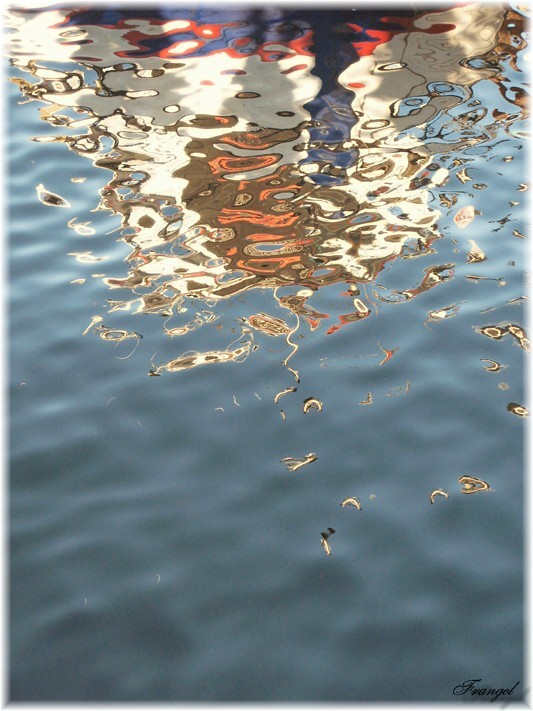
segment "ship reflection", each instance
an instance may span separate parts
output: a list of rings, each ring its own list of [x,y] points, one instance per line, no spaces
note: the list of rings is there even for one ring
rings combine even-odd
[[[217,303],[251,289],[265,289],[279,305],[314,330],[331,317],[312,306],[314,292],[327,285],[342,284],[351,309],[327,333],[370,316],[371,310],[360,291],[362,285],[373,284],[386,263],[433,254],[440,214],[430,192],[445,185],[449,171],[437,158],[484,140],[511,116],[486,117],[485,112],[468,104],[473,84],[485,78],[498,82],[498,55],[516,51],[509,37],[509,19],[519,22],[519,14],[496,5],[469,5],[441,10],[333,11],[216,9],[10,10],[7,46],[12,65],[29,78],[14,78],[25,100],[42,102],[41,119],[67,132],[52,139],[112,173],[97,206],[121,217],[121,238],[130,246],[125,274],[104,277],[108,288],[121,291],[121,298],[109,298],[109,309],[165,315],[164,333],[175,338],[216,320]],[[152,375],[248,357],[256,331],[290,340],[295,330],[282,319],[263,312],[242,318],[242,333],[223,349],[176,357],[150,371]],[[377,297],[384,302],[408,300],[452,277],[454,264],[436,264],[421,269],[419,283]],[[183,304],[191,304],[196,317],[191,320]],[[450,198],[443,196],[439,207],[449,206]],[[523,111],[523,96],[514,98]]]

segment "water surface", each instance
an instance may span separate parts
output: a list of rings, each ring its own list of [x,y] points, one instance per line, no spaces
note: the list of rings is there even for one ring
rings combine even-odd
[[[20,701],[462,701],[452,690],[468,678],[523,693],[523,436],[528,414],[523,369],[530,347],[525,325],[526,102],[527,35],[524,6],[470,3],[431,9],[284,9],[98,6],[11,9],[7,14],[10,372],[10,699]],[[458,482],[465,475],[486,485]]]

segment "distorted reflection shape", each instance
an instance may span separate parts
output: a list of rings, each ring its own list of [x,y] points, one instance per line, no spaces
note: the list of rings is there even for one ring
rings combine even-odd
[[[372,314],[358,287],[371,283],[378,302],[402,303],[454,277],[454,263],[424,266],[417,285],[389,291],[375,281],[386,264],[433,253],[441,211],[435,208],[432,193],[445,185],[453,168],[459,181],[470,180],[461,160],[445,165],[445,155],[493,138],[502,124],[507,128],[524,113],[522,94],[512,88],[521,115],[493,115],[470,101],[474,83],[490,79],[504,92],[497,53],[516,53],[508,18],[522,22],[520,14],[498,6],[474,4],[436,11],[399,9],[384,17],[372,10],[311,13],[296,9],[165,9],[139,10],[10,9],[6,46],[12,65],[26,76],[13,78],[25,100],[42,102],[41,119],[66,131],[44,140],[60,142],[112,175],[100,193],[99,208],[121,217],[121,237],[129,246],[127,274],[104,277],[105,285],[129,295],[109,302],[109,309],[165,315],[164,333],[173,338],[211,324],[199,304],[217,310],[217,303],[253,288],[267,291],[276,307],[287,309],[289,323],[264,311],[242,315],[241,334],[227,348],[181,355],[151,369],[152,375],[248,357],[255,332],[285,337],[292,350],[284,365],[299,348],[290,339],[304,322],[313,331],[331,316],[311,307],[312,295],[324,285],[347,283],[353,308],[327,329],[327,336]],[[472,207],[462,207],[455,220],[463,228],[473,219]],[[431,320],[455,315],[456,305],[430,314]],[[61,198],[38,189],[42,200],[62,207]],[[468,261],[481,261],[485,256],[473,241]],[[458,198],[441,193],[440,206],[452,207]],[[334,64],[334,71],[323,72],[325,47]],[[71,254],[81,261],[99,260],[89,252]],[[70,225],[90,236],[88,223]]]

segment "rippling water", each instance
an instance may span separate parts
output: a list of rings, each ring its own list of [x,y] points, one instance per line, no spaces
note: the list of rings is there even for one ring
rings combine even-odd
[[[95,6],[10,9],[7,14],[10,310],[10,699],[20,701],[263,701],[466,700],[452,691],[467,679],[480,679],[478,687],[514,688],[513,700],[523,695],[523,441],[527,410],[523,368],[531,346],[525,329],[526,79],[528,36],[523,5],[467,4],[432,9],[404,7],[352,10]]]

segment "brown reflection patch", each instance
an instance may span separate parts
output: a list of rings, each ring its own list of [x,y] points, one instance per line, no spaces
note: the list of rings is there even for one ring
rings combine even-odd
[[[265,150],[282,143],[295,140],[301,135],[301,126],[296,128],[278,129],[263,128],[252,132],[237,132],[219,137],[218,143],[245,149]]]
[[[321,544],[327,556],[331,556],[331,548],[328,540],[331,535],[335,533],[335,529],[328,527],[327,531],[321,533]]]
[[[280,243],[272,243],[264,242],[259,247],[253,244],[247,245],[242,248],[245,255],[252,256],[274,256],[297,253],[303,251],[303,244]]]
[[[221,127],[230,128],[234,126],[238,123],[238,118],[235,116],[223,116],[215,115],[198,114],[181,120],[178,125],[180,124],[187,125],[208,129]]]
[[[235,238],[235,232],[232,228],[226,227],[220,227],[214,230],[210,233],[209,238],[212,241],[219,242],[223,242],[231,240]]]
[[[310,409],[315,409],[322,412],[323,406],[321,401],[314,397],[310,397],[304,400],[303,406],[303,410],[304,414],[308,413]]]
[[[490,487],[488,483],[478,478],[464,475],[458,478],[458,483],[462,485],[461,493],[467,494],[471,494],[476,493],[480,491],[489,491]]]
[[[277,403],[284,396],[292,392],[294,392],[298,389],[295,387],[290,387],[283,390],[276,394],[274,398],[274,403]]]
[[[253,196],[247,193],[239,193],[236,197],[234,203],[235,206],[240,206],[245,205],[250,202],[253,198]]]
[[[239,342],[237,346],[233,348],[229,347],[225,350],[187,353],[160,366],[156,366],[148,372],[151,376],[160,375],[161,371],[176,372],[191,369],[201,365],[221,363],[231,361],[241,362],[249,355],[252,345],[252,340],[245,340]]]
[[[308,464],[316,461],[317,457],[315,453],[310,453],[304,457],[300,458],[286,457],[281,460],[286,466],[289,471],[295,471]]]
[[[444,319],[450,318],[454,316],[458,313],[460,306],[456,304],[451,305],[447,306],[440,309],[430,311],[428,315],[430,317],[426,320],[425,324],[431,321],[438,321]]]
[[[502,369],[506,367],[499,363],[490,359],[481,359],[481,362],[485,362],[489,364],[490,365],[484,366],[483,366],[485,370],[489,371],[490,372],[497,372]]]
[[[341,507],[352,506],[359,510],[362,510],[362,507],[358,499],[354,497],[350,497],[346,499],[340,504]]]
[[[430,503],[433,504],[437,496],[442,496],[447,499],[448,497],[448,493],[442,489],[437,489],[433,491],[432,491],[430,495]]]
[[[213,170],[213,175],[232,173],[238,173],[257,170],[263,168],[273,165],[282,157],[278,154],[268,154],[261,156],[231,157],[227,156],[221,156],[213,159],[209,162]]]
[[[59,195],[52,192],[48,190],[40,183],[36,188],[38,199],[45,205],[65,208],[66,207],[70,207],[70,203]]]
[[[142,339],[142,335],[136,332],[129,332],[123,329],[113,329],[102,325],[94,330],[98,331],[99,335],[103,340],[114,341],[120,342],[126,339]]]
[[[499,340],[506,334],[508,330],[506,327],[494,326],[481,327],[483,328],[476,329],[478,333],[480,333],[494,340]]]
[[[508,329],[509,333],[515,338],[520,346],[521,347],[528,352],[530,351],[530,341],[524,329],[517,325],[513,324],[509,324]]]
[[[241,222],[249,223],[253,225],[262,225],[279,229],[289,227],[298,221],[300,215],[296,212],[292,212],[288,215],[279,216],[262,213],[258,211],[246,210],[231,210],[227,208],[222,208],[218,217],[220,224],[229,224]]]
[[[484,253],[474,240],[470,240],[471,248],[467,256],[467,263],[475,263],[485,261],[486,257]]]
[[[294,272],[289,272],[288,269],[300,271],[304,268],[298,256],[290,257],[271,257],[267,258],[242,260],[237,261],[237,266],[255,274],[275,274],[281,278],[285,278],[289,281],[295,281]]]
[[[312,330],[315,330],[320,324],[321,320],[329,318],[329,314],[321,313],[304,305],[308,297],[298,294],[297,294],[280,298],[278,303],[291,309],[296,315],[301,316],[306,320]],[[311,295],[314,292],[310,292]]]
[[[525,417],[529,416],[529,412],[527,408],[517,403],[512,403],[512,402],[507,405],[507,410],[521,417]]]
[[[291,331],[288,325],[282,319],[271,316],[261,312],[261,313],[256,314],[249,317],[248,322],[251,327],[270,336],[288,335]]]
[[[480,333],[494,340],[499,340],[507,334],[511,335],[517,342],[520,347],[525,351],[530,352],[530,341],[525,331],[521,326],[514,324],[498,324],[500,325],[488,326],[480,328],[476,328],[476,332]]]

